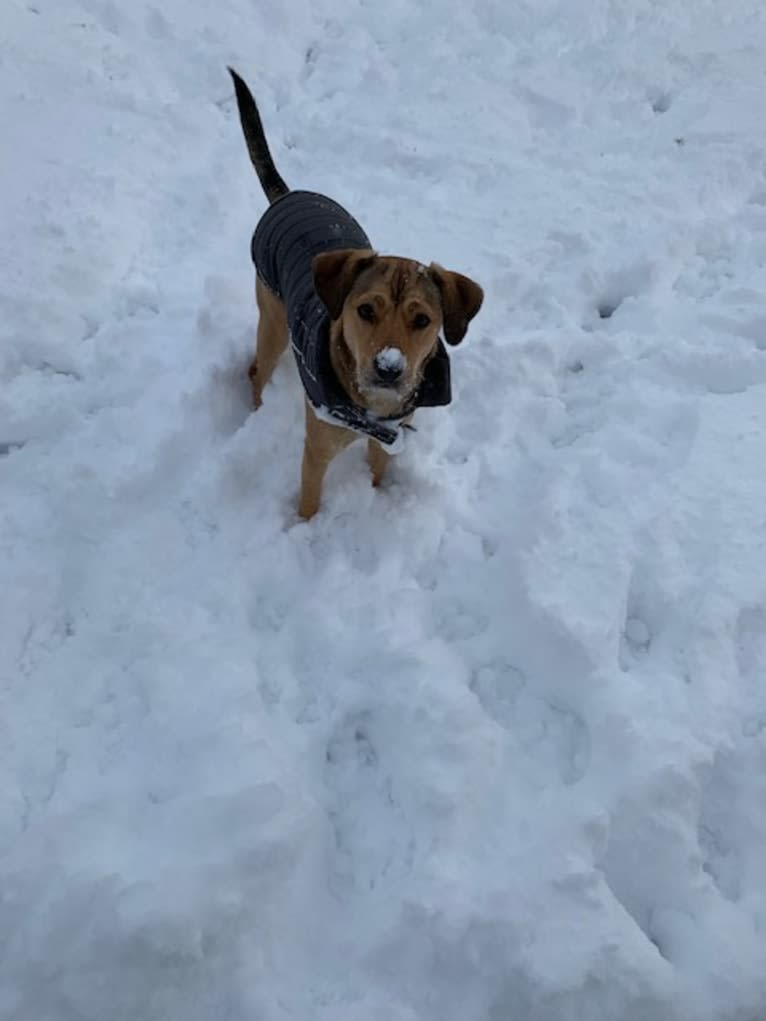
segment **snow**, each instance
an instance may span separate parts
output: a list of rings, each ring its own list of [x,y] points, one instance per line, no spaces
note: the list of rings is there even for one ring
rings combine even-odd
[[[388,4],[385,19],[366,2],[215,3],[12,0],[3,12],[0,331],[0,1018],[16,1021],[202,1021],[210,1018],[325,1021],[761,1021],[766,1015],[766,242],[766,11],[761,3],[652,2]],[[253,415],[245,376],[256,324],[248,237],[264,205],[237,123],[226,63],[246,76],[260,104],[278,167],[289,183],[329,193],[360,219],[377,248],[471,274],[486,288],[485,306],[452,358],[455,400],[448,409],[424,409],[385,486],[372,490],[359,443],[330,466],[321,513],[307,525],[295,517],[302,429],[300,383],[286,358]]]
[[[377,366],[383,369],[392,369],[402,371],[406,368],[407,360],[404,354],[399,348],[385,347],[377,354],[375,359]]]

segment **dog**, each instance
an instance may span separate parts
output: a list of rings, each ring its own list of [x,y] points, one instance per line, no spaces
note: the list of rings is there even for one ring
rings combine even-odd
[[[340,204],[318,193],[290,190],[274,166],[254,97],[241,77],[229,67],[248,153],[269,204],[252,235],[251,254],[256,269],[256,298],[259,314],[255,356],[249,369],[254,407],[261,407],[264,389],[290,341],[305,391],[305,435],[298,514],[308,520],[319,510],[324,475],[332,459],[359,436],[366,437],[373,486],[379,486],[391,454],[399,451],[416,407],[447,405],[451,399],[449,356],[439,334],[452,346],[460,343],[483,301],[483,290],[473,280],[432,263],[427,267],[411,259],[377,254],[359,223]]]

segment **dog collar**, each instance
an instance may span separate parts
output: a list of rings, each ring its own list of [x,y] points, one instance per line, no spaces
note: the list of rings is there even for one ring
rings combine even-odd
[[[381,419],[365,414],[363,409],[358,409],[359,414],[355,413],[355,407],[341,406],[328,407],[311,405],[313,412],[319,420],[335,426],[342,426],[364,436],[374,439],[382,445],[389,454],[398,454],[404,447],[404,431],[403,418],[391,419]]]

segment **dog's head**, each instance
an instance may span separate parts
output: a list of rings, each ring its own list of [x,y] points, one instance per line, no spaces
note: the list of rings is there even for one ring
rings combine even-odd
[[[440,328],[448,344],[458,345],[465,335],[469,322],[481,308],[483,290],[469,278],[432,264],[428,267],[404,258],[377,255],[371,250],[343,250],[322,253],[313,259],[314,286],[334,322],[340,322],[342,328],[339,332],[352,385],[367,407],[390,414],[398,406],[404,406],[421,381],[425,365],[435,348]]]

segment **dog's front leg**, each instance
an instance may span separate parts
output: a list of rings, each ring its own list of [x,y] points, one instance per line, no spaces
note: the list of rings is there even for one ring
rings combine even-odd
[[[372,439],[368,440],[367,454],[368,464],[371,471],[373,487],[378,487],[381,483],[391,456],[380,443]],[[402,421],[402,426],[409,426],[412,421],[412,414]]]
[[[306,401],[306,430],[303,456],[299,515],[305,519],[310,519],[319,510],[323,480],[330,462],[357,437],[352,431],[319,420],[314,413],[308,401]]]
[[[387,466],[390,459],[390,455],[385,450],[382,445],[375,440],[371,439],[368,442],[367,457],[372,477],[372,485],[377,488],[382,480]]]

